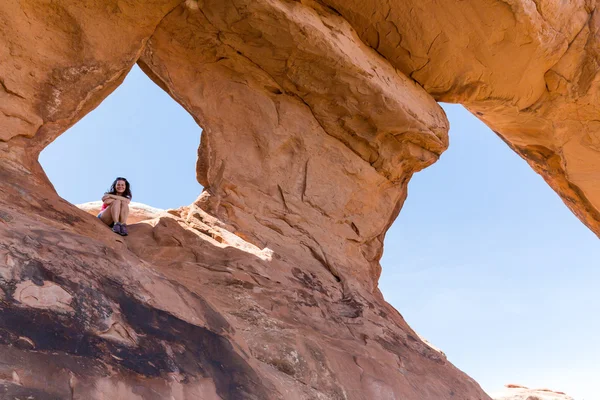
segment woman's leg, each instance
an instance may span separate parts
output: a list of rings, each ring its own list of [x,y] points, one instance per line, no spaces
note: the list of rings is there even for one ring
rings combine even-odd
[[[110,226],[112,224],[116,221],[113,217],[113,208],[114,202],[110,204],[109,204],[107,208],[101,212],[100,217],[101,221]]]
[[[114,200],[109,206],[106,211],[110,210],[111,214],[112,220],[116,223],[120,222],[119,218],[121,210],[121,201]]]
[[[126,224],[129,212],[129,205],[124,201],[119,201],[120,205],[120,213],[118,221],[123,224]]]

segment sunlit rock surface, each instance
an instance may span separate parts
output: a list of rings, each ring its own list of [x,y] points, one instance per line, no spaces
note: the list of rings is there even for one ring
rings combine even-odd
[[[448,121],[435,100],[462,102],[490,125],[539,171],[586,224],[599,233],[597,169],[594,145],[596,112],[596,2],[462,1],[419,2],[238,0],[60,1],[6,0],[0,4],[0,195],[0,396],[4,398],[143,399],[490,399],[479,386],[409,328],[399,313],[386,303],[377,288],[384,235],[402,207],[411,175],[435,162],[448,145]],[[112,92],[135,63],[190,113],[204,130],[198,154],[197,177],[205,189],[194,203],[176,210],[142,215],[127,237],[118,236],[95,217],[96,210],[88,205],[82,210],[59,198],[37,161],[40,151]]]
[[[402,72],[416,81],[437,100],[463,104],[494,131],[535,169],[562,198],[565,203],[591,230],[600,236],[600,110],[598,97],[600,80],[598,64],[600,16],[596,0],[559,1],[555,0],[430,0],[391,2],[387,0],[321,0],[347,19],[361,38]]]
[[[575,400],[571,397],[562,392],[556,392],[549,389],[530,389],[524,386],[518,385],[507,385],[504,391],[492,394],[493,400]]]

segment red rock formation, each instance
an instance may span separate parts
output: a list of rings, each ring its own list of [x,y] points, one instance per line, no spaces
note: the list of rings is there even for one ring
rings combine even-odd
[[[578,0],[566,2],[550,0],[435,0],[391,2],[384,0],[321,0],[346,18],[365,42],[375,49],[405,74],[421,84],[436,100],[461,103],[491,128],[535,169],[562,198],[565,203],[591,230],[600,236],[600,109],[597,96],[600,79],[598,64],[599,45],[598,32],[600,20],[596,0]]]
[[[57,1],[43,1],[4,0],[0,8],[0,57],[3,61],[0,67],[0,140],[5,142],[13,138],[33,138],[27,144],[39,151],[96,106],[121,83],[127,73],[136,61],[146,42],[162,17],[181,2],[180,0],[86,1],[85,6],[76,0]]]
[[[261,247],[268,246],[278,253],[293,253],[303,259],[313,259],[345,282],[357,281],[370,291],[376,286],[384,233],[394,219],[405,196],[407,183],[412,173],[434,162],[447,145],[447,122],[442,110],[426,93],[360,42],[343,19],[324,11],[320,13],[301,4],[267,1],[239,2],[219,1],[205,2],[206,11],[185,4],[173,11],[158,27],[140,60],[142,68],[192,114],[204,129],[198,164],[198,179],[205,188],[201,207],[230,225],[230,229]]]
[[[7,120],[21,112],[23,124],[6,125],[1,144],[0,250],[2,299],[0,305],[0,388],[5,397],[29,396],[67,398],[288,399],[445,399],[458,395],[472,399],[488,399],[480,388],[416,335],[376,289],[383,236],[401,206],[411,174],[435,161],[447,145],[447,120],[433,99],[361,42],[341,17],[297,3],[268,1],[250,2],[186,2],[174,8],[172,3],[135,4],[118,1],[43,5],[27,1],[1,5],[3,46],[14,56],[1,72],[5,90],[2,111]],[[197,173],[206,190],[195,204],[132,227],[128,238],[117,237],[93,216],[59,199],[36,161],[40,150],[114,89],[142,51],[141,66],[197,119],[204,130]],[[20,32],[47,33],[36,51],[23,51],[34,40]]]
[[[446,117],[434,98],[464,102],[494,123],[519,124],[528,128],[513,137],[507,127],[505,138],[543,172],[564,197],[571,195],[573,209],[595,230],[595,207],[583,184],[566,172],[595,171],[592,159],[565,168],[567,138],[523,117],[558,118],[557,105],[584,98],[592,104],[593,80],[549,87],[540,74],[566,57],[564,44],[580,36],[591,6],[578,1],[561,7],[539,2],[537,14],[526,2],[511,1],[510,13],[500,1],[459,2],[474,27],[463,34],[449,28],[463,17],[445,7],[392,8],[367,2],[256,0],[51,1],[7,0],[0,9],[0,123],[0,393],[6,398],[26,397],[92,399],[106,398],[245,399],[490,399],[479,386],[418,337],[376,289],[384,234],[400,210],[411,174],[435,162],[448,143]],[[192,114],[203,130],[196,175],[205,189],[195,203],[132,226],[128,238],[114,235],[96,218],[59,198],[36,161],[40,151],[116,88],[135,61],[159,85]],[[588,35],[592,48],[568,48],[581,56],[574,70],[595,76],[590,66],[594,35]],[[442,33],[429,43],[427,18],[434,18]],[[482,57],[481,37],[495,41],[494,52]],[[501,67],[499,59],[513,52],[518,56],[509,67]],[[410,52],[400,51],[408,37],[424,37],[410,44]],[[559,14],[571,10],[577,18],[566,22]],[[431,61],[418,59],[432,51]],[[461,48],[457,60],[448,56]]]

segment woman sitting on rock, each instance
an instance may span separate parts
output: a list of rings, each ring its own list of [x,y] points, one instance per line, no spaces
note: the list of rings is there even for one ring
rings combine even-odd
[[[132,196],[130,188],[130,183],[124,177],[117,177],[111,186],[108,192],[106,192],[102,198],[103,204],[100,212],[97,217],[106,224],[111,227],[114,232],[124,236],[128,235],[128,232],[126,224],[129,212],[129,206]]]

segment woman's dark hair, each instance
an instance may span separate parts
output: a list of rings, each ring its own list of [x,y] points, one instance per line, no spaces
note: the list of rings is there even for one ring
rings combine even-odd
[[[119,180],[124,181],[126,185],[125,191],[123,192],[122,196],[131,199],[132,195],[130,185],[126,178],[121,177],[117,177],[112,184],[110,188],[106,193],[109,194],[114,195],[118,195],[116,188],[116,185]]]

